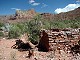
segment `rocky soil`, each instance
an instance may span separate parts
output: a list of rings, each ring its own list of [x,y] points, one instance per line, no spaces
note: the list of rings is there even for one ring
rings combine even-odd
[[[56,50],[54,53],[54,51],[44,52],[39,51],[36,49],[34,49],[34,55],[29,58],[28,56],[29,52],[30,51],[19,51],[16,49],[12,49],[11,46],[13,46],[15,44],[15,40],[17,39],[6,39],[8,40],[4,39],[0,39],[0,60],[80,60],[80,55],[78,54],[77,54],[73,56],[69,51],[67,52],[66,52],[62,50],[58,51],[60,50]]]

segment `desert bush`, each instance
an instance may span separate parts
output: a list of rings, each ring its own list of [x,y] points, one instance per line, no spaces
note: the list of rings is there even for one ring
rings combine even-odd
[[[73,28],[79,28],[80,26],[80,20],[53,20],[55,21],[51,21],[50,23],[53,29],[54,28],[70,28],[68,27]]]
[[[3,32],[0,32],[0,37],[3,37],[4,36]]]
[[[38,21],[33,20],[29,22],[28,25],[28,32],[30,35],[30,37],[29,38],[32,43],[35,43],[37,41],[38,43],[39,39],[40,26],[38,22]]]
[[[1,28],[5,25],[4,24],[0,22],[0,29],[3,29]]]
[[[4,26],[4,24],[0,22],[0,27]]]
[[[76,28],[80,27],[80,19],[70,20],[47,20],[42,18],[41,15],[38,14],[38,15],[34,17],[35,18],[31,20],[23,23],[7,24],[4,24],[0,23],[0,27],[4,27],[4,30],[9,32],[8,36],[10,37],[8,38],[16,38],[20,36],[21,34],[28,33],[30,35],[29,38],[31,42],[33,42],[37,41],[38,42],[39,41],[39,37],[40,31],[42,28],[45,29],[59,28],[64,29],[62,28],[67,28],[71,27],[72,28]]]
[[[21,34],[23,34],[27,32],[28,32],[28,24],[27,23],[29,22],[24,22],[26,23],[19,23],[15,24],[17,25],[17,28],[18,26],[21,31]]]
[[[8,34],[9,38],[16,38],[20,36],[21,34],[21,30],[17,25],[13,24],[10,28],[10,30]]]

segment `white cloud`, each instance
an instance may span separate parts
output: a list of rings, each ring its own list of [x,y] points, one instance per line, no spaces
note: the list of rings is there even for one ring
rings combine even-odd
[[[67,12],[75,9],[79,7],[80,7],[80,4],[69,4],[64,8],[57,8],[55,11],[55,13]]]
[[[48,5],[44,3],[42,3],[42,7],[41,8],[47,7]]]
[[[22,9],[14,8],[10,8],[13,10],[20,10]]]
[[[41,3],[34,3],[30,5],[35,6],[36,6],[40,4]]]
[[[34,0],[29,0],[29,4],[33,5],[31,6],[36,6],[40,4],[41,3],[38,3]]]
[[[30,4],[36,2],[33,0],[29,0],[29,2]]]
[[[75,1],[78,2],[80,2],[80,0]]]

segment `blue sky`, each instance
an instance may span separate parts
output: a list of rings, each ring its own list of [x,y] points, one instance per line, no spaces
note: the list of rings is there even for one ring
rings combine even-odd
[[[27,10],[33,8],[35,9],[33,10],[36,10],[38,12],[44,12],[49,13],[47,12],[51,13],[55,13],[66,12],[72,10],[73,10],[78,7],[80,7],[80,1],[78,0],[0,0],[0,15],[5,15],[14,14],[16,10]]]

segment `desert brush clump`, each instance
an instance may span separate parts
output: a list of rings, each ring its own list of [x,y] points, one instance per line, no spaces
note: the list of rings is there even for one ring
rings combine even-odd
[[[38,15],[33,18],[33,19],[26,22],[12,23],[5,23],[7,24],[0,23],[0,28],[4,29],[3,30],[8,32],[8,38],[17,38],[26,33],[28,33],[29,37],[29,40],[34,43],[39,41],[39,36],[41,28],[42,29],[47,29],[58,28],[62,29],[67,28],[80,28],[80,18],[78,18],[74,20],[49,20],[43,19],[41,15],[40,14],[36,14]],[[3,37],[2,31],[1,34]]]
[[[21,31],[18,26],[13,24],[12,26],[11,24],[10,30],[8,34],[9,38],[16,38],[20,36]]]
[[[2,32],[0,32],[0,37],[4,37],[4,33]]]

